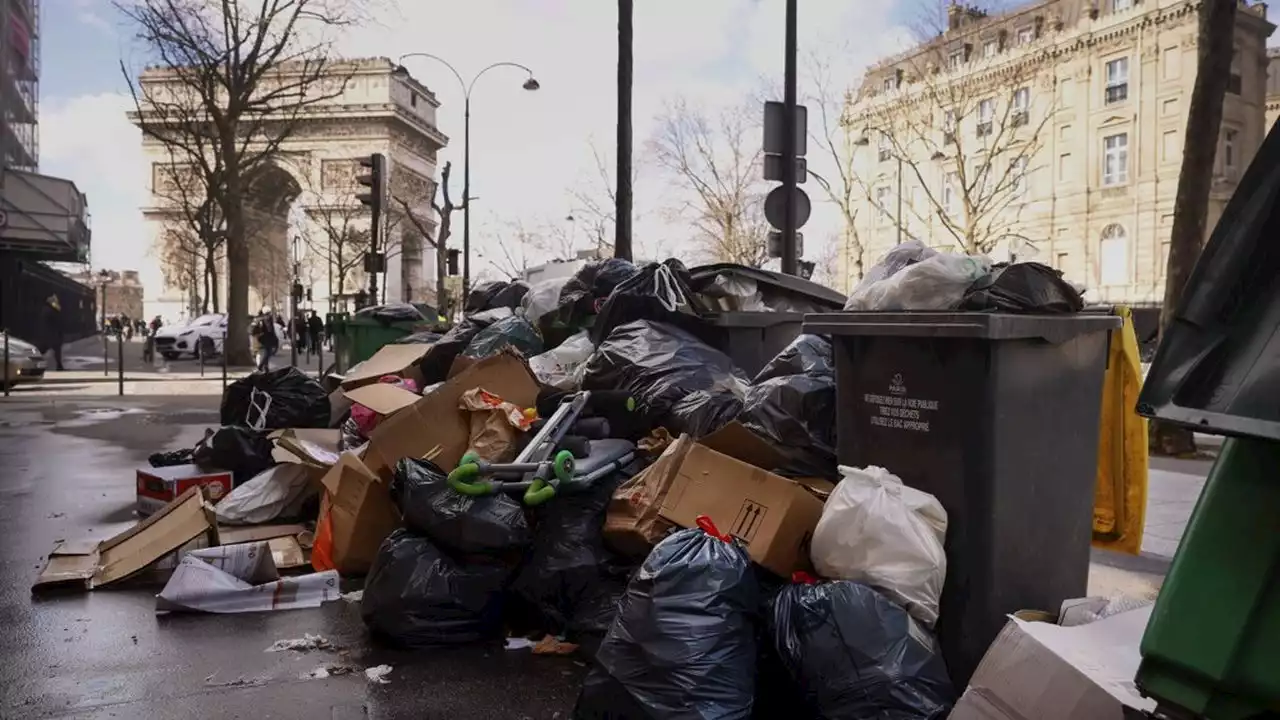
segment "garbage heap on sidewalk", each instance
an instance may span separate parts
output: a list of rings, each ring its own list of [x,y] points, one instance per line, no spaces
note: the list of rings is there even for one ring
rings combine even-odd
[[[848,298],[809,282],[730,264],[688,269],[674,259],[640,268],[616,258],[592,264],[568,279],[483,285],[467,300],[465,318],[442,334],[424,333],[391,345],[325,385],[291,368],[251,375],[229,386],[221,405],[221,424],[192,449],[154,455],[137,476],[140,527],[92,547],[59,546],[37,586],[100,587],[137,574],[176,553],[182,558],[159,598],[157,609],[232,612],[316,605],[337,595],[338,580],[364,583],[360,610],[373,638],[408,649],[527,638],[537,653],[583,655],[592,663],[574,714],[578,717],[643,718],[707,717],[940,718],[947,716],[967,678],[953,684],[933,637],[947,570],[947,512],[934,496],[904,485],[891,468],[837,466],[835,373],[831,339],[800,332],[802,314],[850,310],[992,309],[1039,312],[1079,311],[1081,296],[1050,269],[1028,263],[993,269],[985,258],[937,254],[909,243],[890,252]],[[227,574],[222,591],[205,596],[183,573]]]

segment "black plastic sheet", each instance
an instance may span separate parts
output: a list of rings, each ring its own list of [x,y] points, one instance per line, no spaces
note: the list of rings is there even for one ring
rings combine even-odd
[[[520,307],[522,299],[530,291],[530,285],[521,281],[491,281],[472,288],[468,295],[464,308],[464,313],[470,314],[500,308],[514,309]]]
[[[420,331],[395,340],[390,344],[433,344],[440,340],[443,336],[439,333],[428,331]]]
[[[371,318],[385,326],[395,322],[420,322],[428,320],[416,307],[408,303],[393,303],[364,308],[355,312],[355,317],[364,317]]]
[[[425,460],[403,459],[396,464],[390,490],[391,497],[403,515],[405,525],[452,552],[496,556],[528,546],[532,538],[523,507],[515,500],[504,494],[474,497],[461,494],[448,485],[446,473],[433,463]]]
[[[658,544],[629,583],[614,622],[597,653],[594,668],[585,681],[575,709],[575,718],[713,719],[750,718],[752,710],[756,669],[755,621],[760,607],[760,590],[748,553],[734,541],[726,542],[697,528],[677,532]]]
[[[402,528],[392,532],[383,542],[367,576],[360,606],[363,620],[375,635],[395,645],[412,648],[438,645],[468,643],[502,636],[502,592],[510,571],[505,566],[480,562],[462,562],[449,556],[426,538]]]
[[[499,308],[467,316],[436,342],[419,362],[418,367],[425,386],[444,381],[454,361],[483,329],[505,318],[513,316],[513,311],[508,308]]]
[[[669,259],[662,263],[651,263],[615,287],[602,306],[591,330],[591,338],[598,346],[617,328],[641,319],[656,320],[678,326],[696,334],[710,332],[702,318],[709,310],[691,288],[691,279],[687,269],[679,260]]]
[[[153,467],[169,467],[192,463],[193,449],[181,449],[168,452],[159,452],[151,454],[148,458],[149,464]]]
[[[293,366],[266,372],[257,372],[228,384],[223,396],[220,411],[222,425],[240,425],[271,430],[293,428],[329,428],[331,409],[328,394],[318,382]]]
[[[810,334],[803,334],[798,336],[758,373],[752,382],[759,383],[772,378],[803,374],[807,374],[828,377],[834,377],[833,349],[829,339],[822,336]]]
[[[826,720],[940,720],[948,716],[956,695],[940,655],[935,652],[930,634],[912,621],[906,611],[870,587],[846,580],[811,585],[797,584],[784,588],[770,603],[765,617],[777,652],[811,708]]]
[[[233,472],[236,485],[247,481],[275,464],[272,455],[274,446],[266,433],[239,426],[225,426],[215,431],[209,431],[192,451],[191,461],[203,467],[212,468]]]
[[[1025,262],[995,267],[988,275],[972,285],[967,292],[960,306],[960,310],[998,311],[1002,312],[1046,314],[1079,312],[1085,305],[1079,292],[1063,278],[1061,272],[1040,263]]]
[[[515,350],[523,357],[528,358],[540,354],[544,350],[542,338],[535,327],[523,315],[513,315],[496,322],[478,332],[462,353],[464,357],[480,359],[494,356],[508,348]]]
[[[617,327],[599,347],[588,363],[583,384],[585,390],[619,390],[629,394],[652,426],[664,426],[675,435],[685,432],[698,436],[711,432],[735,416],[740,409],[747,386],[745,378],[728,356],[681,329],[659,322],[641,320]]]

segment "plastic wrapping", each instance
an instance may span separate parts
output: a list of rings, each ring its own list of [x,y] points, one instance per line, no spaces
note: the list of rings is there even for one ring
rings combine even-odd
[[[1025,262],[996,267],[985,277],[973,284],[967,292],[961,305],[961,309],[972,310],[1043,314],[1079,312],[1085,305],[1079,292],[1069,283],[1063,279],[1061,272],[1040,263]]]
[[[847,300],[844,309],[848,310],[855,309],[851,305],[853,298],[871,286],[896,274],[907,267],[939,254],[937,251],[927,246],[920,240],[913,239],[895,246],[883,255],[863,276]]]
[[[371,409],[359,403],[352,403],[349,420],[354,424],[359,437],[367,438],[382,419],[382,415]],[[385,384],[390,384],[416,394],[419,390],[415,380],[394,375],[385,375],[378,379],[378,383]]]
[[[182,465],[192,463],[193,450],[188,448],[173,451],[152,453],[148,458],[149,464],[153,467],[165,467]]]
[[[669,259],[663,263],[651,263],[618,285],[602,306],[591,331],[593,341],[600,344],[618,327],[643,319],[660,321],[678,326],[695,333],[701,332],[704,326],[702,318],[708,311],[705,305],[692,291],[690,273],[679,260]]]
[[[428,331],[420,331],[394,340],[391,344],[433,344],[440,340],[443,336],[439,333]]]
[[[360,609],[364,621],[374,634],[394,644],[410,648],[446,644],[459,644],[500,637],[502,633],[502,592],[510,572],[505,566],[474,562],[461,562],[449,556],[427,539],[407,529],[396,529],[384,540],[366,578]]]
[[[760,609],[760,589],[748,553],[735,541],[722,539],[701,529],[688,529],[674,533],[657,545],[631,580],[619,605],[617,617],[599,648],[595,666],[586,679],[575,710],[575,718],[747,718],[751,715],[755,685],[756,655],[755,621]]]
[[[200,466],[233,472],[235,484],[246,482],[275,464],[272,456],[274,445],[264,432],[237,426],[226,426],[214,431],[207,431],[205,437],[193,448],[192,461]]]
[[[430,385],[445,380],[454,361],[481,331],[500,320],[513,316],[513,311],[508,308],[499,308],[467,316],[436,342],[418,364],[424,385]]]
[[[653,426],[664,426],[673,434],[687,433],[699,436],[713,430],[737,414],[749,384],[727,355],[707,345],[689,333],[670,325],[647,320],[640,320],[617,327],[600,346],[588,362],[582,388],[589,390],[620,390],[630,394]]]
[[[862,283],[851,293],[845,306],[845,310],[884,312],[888,311],[947,310],[957,308],[971,285],[986,276],[992,266],[988,257],[940,253],[908,266],[882,280],[868,284]]]
[[[532,323],[537,325],[543,317],[555,312],[561,307],[561,298],[564,287],[571,279],[567,277],[557,277],[541,281],[531,287],[529,291],[522,300],[521,306],[524,316]]]
[[[477,333],[461,354],[466,357],[480,359],[491,357],[508,348],[514,349],[526,358],[540,354],[543,350],[543,341],[537,330],[527,319],[520,315],[513,315],[497,321]]]
[[[866,583],[884,592],[931,629],[936,624],[946,571],[945,539],[947,523],[946,512],[934,496],[908,486],[885,469],[873,466],[862,469],[840,466],[842,478],[826,503],[811,540],[811,558],[817,571],[824,577]]]
[[[464,314],[476,313],[501,308],[513,309],[521,307],[521,303],[526,294],[530,291],[530,286],[522,281],[491,281],[472,288],[469,293],[464,308]]]
[[[803,334],[798,336],[758,373],[752,382],[759,383],[772,378],[803,374],[810,374],[823,377],[834,376],[833,350],[830,340],[821,336],[809,334]]]
[[[293,463],[281,463],[265,470],[246,482],[237,486],[225,497],[218,501],[215,512],[219,522],[232,525],[265,523],[282,518],[293,518],[299,514],[304,503],[316,494],[318,489],[313,470],[307,466]]]
[[[565,391],[574,391],[580,388],[585,373],[586,363],[595,349],[587,331],[581,331],[566,340],[560,345],[529,359],[529,368],[541,384]]]
[[[266,372],[257,372],[228,384],[223,396],[220,411],[222,425],[239,425],[261,430],[297,428],[329,428],[331,409],[328,394],[319,383],[293,366]]]
[[[835,434],[836,426],[836,393],[834,375],[800,374],[773,378],[755,384],[748,390],[738,420],[755,433],[771,441],[787,460],[783,470],[786,474],[834,478],[836,474]]]
[[[943,720],[950,711],[956,695],[932,638],[900,607],[870,587],[845,580],[811,585],[795,584],[781,590],[769,604],[765,620],[776,651],[810,708],[825,720]]]
[[[531,542],[531,532],[522,507],[517,501],[503,494],[475,497],[459,494],[448,485],[446,473],[433,463],[425,460],[403,459],[396,464],[390,490],[392,499],[403,514],[405,526],[453,552],[468,554],[497,555],[526,547]]]

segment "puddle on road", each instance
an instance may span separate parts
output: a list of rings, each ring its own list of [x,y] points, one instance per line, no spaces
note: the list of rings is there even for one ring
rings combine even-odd
[[[117,420],[124,417],[147,414],[146,410],[139,408],[93,408],[77,412],[75,418],[56,422],[58,428],[80,428]]]

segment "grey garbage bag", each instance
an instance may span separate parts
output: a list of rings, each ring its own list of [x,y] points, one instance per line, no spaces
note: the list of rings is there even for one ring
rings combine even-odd
[[[449,556],[426,538],[403,528],[392,532],[383,542],[367,576],[361,604],[361,617],[374,635],[393,644],[409,648],[446,644],[458,644],[502,637],[502,593],[510,571],[506,566],[478,561],[460,561]]]
[[[735,540],[720,534],[708,520],[703,528],[681,530],[660,542],[631,580],[620,603],[617,616],[596,655],[595,666],[585,681],[573,714],[577,719],[619,718],[653,720],[750,718],[752,711],[756,665],[755,622],[760,606],[760,589],[748,554]]]
[[[847,580],[814,584],[796,583],[785,588],[772,599],[766,611],[766,623],[777,652],[811,708],[826,720],[941,720],[949,714],[956,695],[940,655],[936,652],[932,636],[898,605],[870,587]]]

